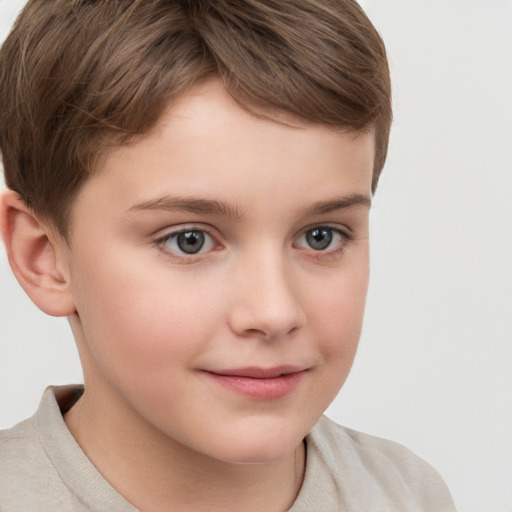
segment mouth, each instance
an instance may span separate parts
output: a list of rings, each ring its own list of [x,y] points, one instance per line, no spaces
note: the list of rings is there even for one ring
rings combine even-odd
[[[255,400],[263,401],[276,400],[283,398],[293,393],[298,387],[305,376],[308,370],[307,368],[287,365],[269,368],[251,367],[232,369],[209,370],[204,372],[210,380],[227,390]]]

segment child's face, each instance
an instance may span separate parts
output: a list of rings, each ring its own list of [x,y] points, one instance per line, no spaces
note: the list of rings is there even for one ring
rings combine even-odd
[[[352,366],[360,333],[368,279],[368,215],[374,147],[372,134],[355,137],[316,126],[280,124],[251,116],[234,103],[217,82],[209,82],[179,100],[164,117],[157,130],[146,138],[107,157],[79,192],[73,211],[69,259],[72,292],[78,314],[71,319],[83,363],[90,412],[116,418],[120,424],[159,432],[195,451],[228,462],[262,462],[276,460],[292,452],[336,395]]]

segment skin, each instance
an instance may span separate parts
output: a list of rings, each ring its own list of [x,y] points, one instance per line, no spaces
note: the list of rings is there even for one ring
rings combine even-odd
[[[291,506],[302,484],[305,460],[302,440],[336,395],[349,373],[359,340],[368,280],[368,214],[374,150],[373,134],[354,135],[288,119],[283,123],[255,118],[235,104],[216,80],[202,84],[171,106],[152,134],[107,156],[79,192],[73,207],[69,242],[63,241],[51,228],[37,220],[12,194],[4,199],[4,235],[11,263],[22,285],[44,311],[69,317],[84,370],[85,394],[64,418],[68,427],[92,462],[115,488],[140,510],[213,510],[285,510]],[[256,399],[220,385],[209,372],[249,367],[270,368],[289,364],[302,370],[297,386],[282,398],[268,400]],[[197,255],[180,252],[176,232],[206,233],[206,243]],[[312,248],[306,235],[321,226],[334,237],[328,248]],[[33,286],[34,276],[51,284]],[[30,227],[33,236],[23,239],[23,229]],[[34,250],[36,238],[43,250]]]

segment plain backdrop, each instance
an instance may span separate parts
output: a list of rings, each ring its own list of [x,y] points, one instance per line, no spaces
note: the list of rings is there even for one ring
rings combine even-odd
[[[388,160],[372,211],[372,274],[362,339],[352,374],[328,414],[341,424],[403,443],[435,466],[448,483],[460,512],[512,512],[512,503],[512,165],[512,2],[508,0],[367,0],[362,3],[387,43],[394,85],[395,117]],[[46,385],[81,381],[81,371],[67,320],[46,317],[28,300],[10,273],[4,251],[0,251],[0,427],[7,427],[32,414]],[[22,1],[0,0],[0,39],[4,38]]]

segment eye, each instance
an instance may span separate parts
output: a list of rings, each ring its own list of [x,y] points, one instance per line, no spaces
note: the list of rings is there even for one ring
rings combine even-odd
[[[210,251],[214,248],[215,243],[212,237],[204,231],[191,229],[170,234],[160,240],[161,245],[167,250],[182,255],[194,255]]]
[[[334,251],[341,248],[348,239],[349,237],[337,229],[326,226],[319,226],[307,230],[307,231],[302,234],[296,244],[296,246],[301,248],[312,249],[315,251],[325,251],[329,250]]]
[[[317,250],[324,250],[328,248],[332,242],[333,238],[333,233],[332,229],[324,228],[316,228],[312,230],[308,230],[305,234],[306,242],[312,249]]]

